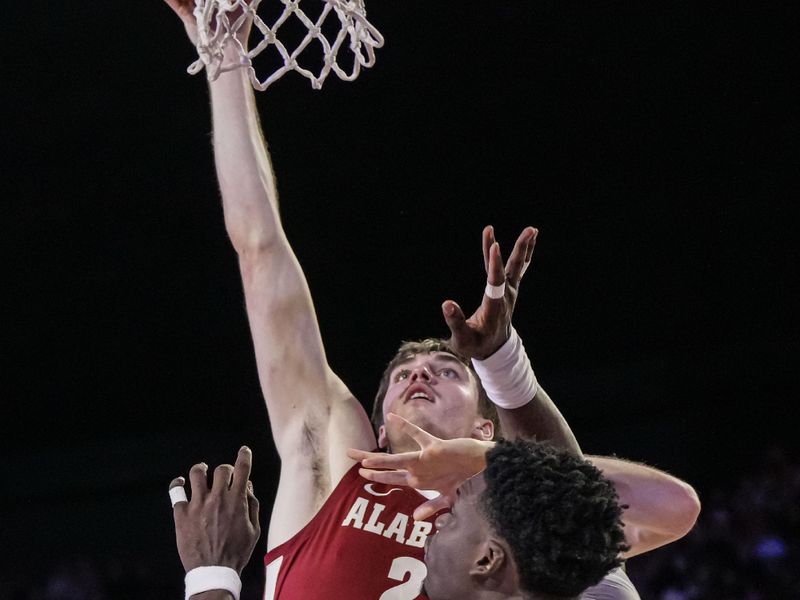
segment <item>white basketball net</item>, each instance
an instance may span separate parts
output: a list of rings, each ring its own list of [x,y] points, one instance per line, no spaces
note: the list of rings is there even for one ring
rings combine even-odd
[[[372,67],[375,62],[375,48],[383,47],[384,37],[367,19],[363,0],[306,0],[306,2],[322,2],[325,6],[316,21],[312,21],[299,6],[301,0],[279,0],[284,6],[282,13],[270,27],[256,13],[261,0],[195,0],[194,14],[197,22],[197,49],[199,58],[186,70],[193,75],[206,68],[209,80],[216,80],[221,73],[239,68],[247,68],[253,87],[261,92],[289,71],[296,71],[310,80],[313,88],[320,89],[332,69],[342,80],[351,81],[358,77],[361,67]],[[270,46],[274,46],[283,60],[283,65],[262,80],[256,73],[251,60]],[[292,18],[297,19],[309,31],[295,49],[289,50],[279,38],[279,29]],[[320,43],[324,56],[322,67],[317,74],[298,63],[298,56],[315,40]],[[250,51],[245,48],[247,41],[237,37],[251,18],[253,25],[253,34],[260,32],[260,40]],[[334,39],[329,40],[322,31],[323,24],[328,17],[338,19],[341,26]],[[336,61],[346,42],[352,57],[352,65],[347,71]],[[227,45],[237,50],[235,60],[225,56],[224,49]]]

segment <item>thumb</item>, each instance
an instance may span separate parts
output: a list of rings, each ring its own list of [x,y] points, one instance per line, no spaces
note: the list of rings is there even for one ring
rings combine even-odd
[[[443,494],[435,498],[426,502],[414,509],[413,518],[418,521],[427,519],[442,510],[450,508],[450,503],[448,497]]]
[[[462,310],[458,304],[451,300],[447,300],[442,305],[442,312],[447,325],[450,330],[453,337],[458,339],[467,330],[466,319]]]

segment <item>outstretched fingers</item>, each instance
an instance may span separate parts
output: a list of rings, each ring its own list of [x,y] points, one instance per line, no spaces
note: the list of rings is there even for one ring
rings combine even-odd
[[[250,477],[252,466],[252,451],[246,446],[242,446],[239,451],[237,457],[233,470],[233,477],[231,483],[231,491],[237,493],[244,495]]]
[[[439,439],[400,416],[394,413],[387,413],[387,420],[391,421],[398,425],[400,432],[410,437],[423,449]]]
[[[202,504],[208,493],[208,484],[207,477],[208,465],[204,463],[198,463],[193,466],[189,473],[189,477],[191,489],[191,497],[192,501],[196,501]]]
[[[487,283],[481,304],[481,321],[491,323],[495,322],[500,316],[505,306],[505,298],[508,293],[506,282],[506,275],[499,245],[497,242],[493,242],[489,249],[487,269]]]
[[[370,481],[390,485],[394,485],[409,486],[409,473],[405,470],[394,470],[384,471],[365,468],[360,468],[359,473],[362,477]]]
[[[506,280],[506,274],[504,270],[503,262],[499,244],[500,243],[494,242],[489,250],[489,257],[487,269],[487,282],[494,286],[502,285]]]
[[[193,0],[165,0],[166,4],[184,21],[194,20],[194,4]]]
[[[233,467],[228,464],[223,464],[216,467],[213,474],[212,493],[218,495],[228,491],[230,487],[234,471]]]
[[[505,272],[508,282],[512,287],[517,288],[532,259],[534,247],[538,234],[538,230],[532,227],[526,227],[519,236],[516,242],[513,250],[506,265]]]
[[[420,452],[417,451],[393,454],[373,452],[366,452],[354,449],[350,449],[347,453],[350,458],[360,461],[363,467],[371,469],[394,469],[405,468],[415,463],[419,458]]]
[[[496,241],[494,235],[494,231],[493,226],[488,225],[483,229],[482,236],[482,245],[485,269],[488,275],[489,270],[490,254],[491,248]]]
[[[358,449],[353,448],[349,448],[346,452],[347,456],[352,459],[356,461],[360,462],[366,459],[383,454],[378,452],[370,452]]]
[[[430,517],[440,511],[451,507],[451,503],[449,499],[446,495],[441,495],[433,499],[427,501],[415,509],[413,514],[413,518],[418,521],[424,520]]]
[[[186,511],[188,504],[184,486],[186,480],[182,477],[176,477],[170,482],[168,490],[173,509],[173,515],[176,520],[180,518]]]
[[[482,233],[482,245],[485,269],[487,274],[487,279],[488,283],[495,286],[499,286],[505,282],[505,275],[502,258],[500,251],[499,245],[495,239],[493,226],[490,225],[485,227]]]

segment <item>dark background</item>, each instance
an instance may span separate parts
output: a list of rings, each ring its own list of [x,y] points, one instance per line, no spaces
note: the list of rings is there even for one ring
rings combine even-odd
[[[330,78],[320,93],[292,73],[257,98],[278,178],[285,228],[309,279],[330,362],[359,398],[369,405],[383,366],[400,340],[446,333],[439,306],[448,297],[473,310],[484,284],[479,231],[491,222],[506,252],[524,225],[541,229],[533,266],[526,277],[515,318],[541,381],[566,415],[587,453],[614,453],[665,468],[695,484],[701,495],[755,469],[772,445],[797,454],[795,291],[798,256],[794,236],[796,104],[795,20],[774,5],[696,6],[692,3],[542,2],[373,2],[368,15],[388,39],[375,66],[352,84]],[[268,508],[278,467],[258,386],[234,253],[226,238],[213,167],[205,78],[184,73],[194,54],[176,17],[158,0],[134,2],[12,3],[3,16],[3,313],[2,561],[16,579],[44,577],[50,565],[83,557],[114,561],[122,577],[141,564],[180,583],[166,486],[196,461],[229,462],[243,442],[255,449],[255,488]]]

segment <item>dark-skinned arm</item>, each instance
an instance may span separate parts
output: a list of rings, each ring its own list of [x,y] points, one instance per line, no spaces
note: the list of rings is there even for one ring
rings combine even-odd
[[[488,226],[483,230],[482,241],[484,261],[488,283],[495,286],[505,283],[505,290],[502,298],[492,299],[484,293],[480,307],[467,319],[456,301],[448,300],[442,305],[444,316],[451,333],[450,342],[457,351],[468,358],[483,360],[494,354],[509,341],[512,332],[511,321],[518,295],[520,283],[532,259],[538,231],[531,227],[525,228],[518,238],[507,262],[503,262],[499,245],[495,239],[493,227]],[[543,441],[581,456],[581,449],[566,420],[542,387],[538,385],[535,393],[524,405],[513,409],[497,408],[502,434],[506,439],[522,438]]]
[[[250,558],[260,536],[259,513],[259,504],[249,480],[253,455],[248,447],[241,447],[235,465],[220,465],[214,470],[212,487],[208,486],[208,467],[203,463],[194,465],[190,471],[191,500],[178,500],[173,507],[177,547],[180,559],[187,574],[198,567],[227,567],[240,575]],[[192,600],[229,600],[233,598],[233,594],[223,589],[213,589],[191,595]],[[169,489],[182,488],[185,483],[184,477],[177,477],[170,484]]]

